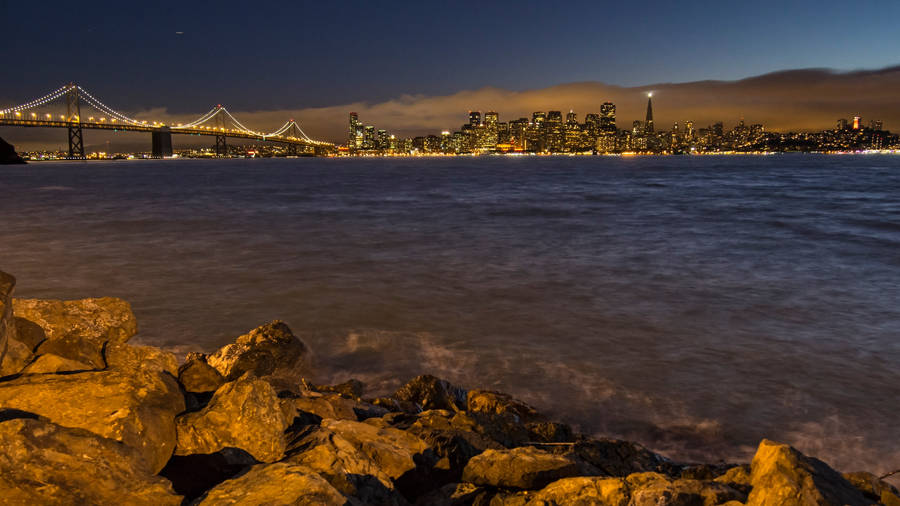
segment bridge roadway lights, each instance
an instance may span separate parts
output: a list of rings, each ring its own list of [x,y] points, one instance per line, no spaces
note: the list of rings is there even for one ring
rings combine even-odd
[[[169,157],[173,156],[172,137],[171,132],[169,127],[162,127],[158,130],[156,130],[151,133],[152,139],[152,157],[156,158]]]
[[[226,137],[223,133],[223,135],[216,135],[216,144],[215,148],[216,152],[216,156],[227,156],[227,150]]]

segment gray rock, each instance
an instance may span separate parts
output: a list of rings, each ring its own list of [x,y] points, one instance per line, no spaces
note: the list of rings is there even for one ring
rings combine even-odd
[[[523,447],[510,450],[487,450],[483,453],[471,458],[463,471],[462,480],[474,484],[501,488],[531,490],[539,489],[556,480],[577,475],[579,471],[577,463],[566,457],[552,454],[530,447]]]
[[[0,491],[3,504],[120,504],[156,506],[181,504],[182,498],[174,493],[168,481],[153,474],[138,451],[113,440],[101,437],[85,430],[63,427],[44,420],[17,418],[0,423]]]
[[[285,390],[296,391],[300,389],[301,380],[307,368],[308,349],[304,343],[294,335],[286,324],[280,321],[273,321],[237,338],[236,342],[223,347],[208,357],[207,361],[228,381],[233,381],[248,372],[271,383],[278,391]]]
[[[207,406],[200,411],[183,414],[176,419],[177,435],[176,455],[203,454],[213,453],[227,447],[242,449],[261,462],[273,462],[282,458],[286,444],[284,432],[293,418],[286,415],[274,390],[270,384],[247,373],[238,380],[224,384],[215,393]]]

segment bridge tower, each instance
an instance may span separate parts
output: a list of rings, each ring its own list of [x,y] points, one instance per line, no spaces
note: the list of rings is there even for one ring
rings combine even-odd
[[[66,94],[67,100],[67,114],[66,121],[68,125],[68,154],[69,158],[77,158],[84,159],[85,155],[83,141],[83,136],[80,118],[80,102],[78,92],[78,86],[74,83],[70,83],[69,88]]]
[[[215,119],[216,120],[215,127],[217,132],[216,135],[216,142],[215,149],[217,157],[223,157],[227,156],[227,147],[225,130],[226,122],[226,117],[222,114],[216,114]]]

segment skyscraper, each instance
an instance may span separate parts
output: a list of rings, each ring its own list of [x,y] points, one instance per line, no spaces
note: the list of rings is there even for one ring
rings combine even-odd
[[[469,111],[469,125],[473,127],[478,127],[481,123],[481,113],[478,111]]]
[[[610,102],[605,102],[601,105],[600,112],[600,129],[607,132],[611,132],[616,130],[616,106]]]
[[[348,148],[351,150],[359,149],[361,147],[363,138],[363,130],[362,125],[359,121],[357,112],[350,112],[349,117]]]
[[[646,117],[644,125],[645,133],[650,134],[654,133],[654,128],[652,106],[652,91],[648,95],[648,101],[647,108]]]

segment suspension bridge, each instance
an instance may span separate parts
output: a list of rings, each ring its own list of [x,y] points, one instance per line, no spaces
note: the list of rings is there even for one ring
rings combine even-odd
[[[257,141],[282,143],[286,146],[288,154],[314,153],[323,154],[334,150],[334,144],[310,138],[293,119],[288,120],[279,128],[269,133],[253,130],[243,125],[223,105],[217,105],[197,119],[186,123],[168,124],[161,121],[137,120],[109,107],[76,83],[69,83],[46,95],[23,104],[0,110],[0,126],[63,128],[68,130],[68,158],[85,159],[83,131],[87,129],[120,131],[151,132],[151,156],[163,157],[172,155],[172,135],[177,134],[215,137],[215,152],[217,156],[227,156],[227,138],[253,139]],[[82,112],[82,108],[87,110],[87,117]]]

